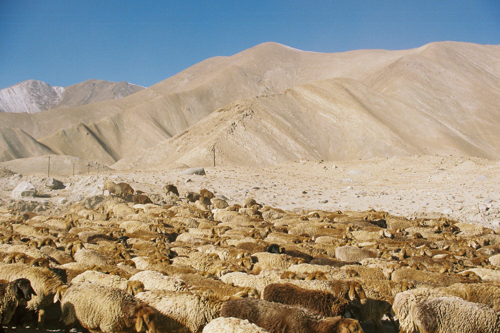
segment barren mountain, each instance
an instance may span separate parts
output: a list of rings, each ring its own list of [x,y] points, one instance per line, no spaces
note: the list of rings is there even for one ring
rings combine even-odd
[[[25,118],[23,130],[57,153],[76,156],[108,165],[125,158],[114,166],[122,168],[159,168],[175,163],[211,165],[213,161],[211,150],[216,143],[216,155],[222,164],[266,165],[303,158],[332,160],[424,154],[447,154],[496,158],[500,156],[497,131],[499,119],[496,111],[500,96],[500,47],[451,42],[430,44],[416,49],[400,51],[365,50],[331,54],[305,52],[274,43],[265,43],[232,56],[207,59],[164,81],[125,98],[68,109],[60,108],[43,112],[63,126],[58,127],[44,119]]]

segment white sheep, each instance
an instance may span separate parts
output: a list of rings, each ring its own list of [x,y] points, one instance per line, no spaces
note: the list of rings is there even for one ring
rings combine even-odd
[[[186,283],[182,280],[177,278],[167,276],[156,271],[148,271],[139,272],[129,278],[130,281],[139,281],[143,283],[146,290],[152,290],[157,289],[161,290],[178,291],[187,291],[188,287]]]
[[[458,332],[465,333],[500,333],[500,321],[499,314],[488,306],[481,304],[465,301],[459,298],[451,297],[440,297],[427,300],[416,305],[412,310],[412,316],[417,330],[422,333],[454,333]]]
[[[127,284],[128,280],[117,275],[107,274],[100,272],[92,270],[88,270],[80,274],[73,278],[71,282],[72,284],[88,282],[94,282],[106,286],[120,289],[124,290],[127,289]]]
[[[438,290],[425,288],[418,288],[402,292],[397,294],[394,300],[393,309],[396,315],[399,319],[400,331],[402,332],[413,333],[416,329],[413,316],[412,315],[412,310],[414,306],[427,300],[440,297],[449,297],[448,294]],[[457,301],[461,298],[455,297]]]
[[[249,322],[249,320],[230,317],[220,317],[213,320],[205,326],[202,332],[205,333],[264,333],[268,333],[268,331],[256,325]]]
[[[106,333],[115,333],[127,331],[131,331],[134,327],[137,332],[141,332],[145,327],[150,333],[156,332],[156,312],[150,307],[124,291],[119,289],[108,287],[94,283],[84,283],[70,286],[62,296],[61,303],[61,320],[66,326],[66,332],[78,321],[84,327],[91,331],[100,331]]]
[[[278,281],[278,278],[274,279],[268,276],[264,276],[248,274],[243,272],[232,272],[221,276],[220,279],[224,283],[241,287],[253,288],[257,290],[261,294],[264,289],[267,285],[272,283]]]
[[[107,257],[95,250],[87,249],[80,249],[74,254],[74,258],[76,262],[80,263],[84,263],[90,265],[96,265],[100,266],[105,265],[110,265],[114,262]]]
[[[204,326],[214,319],[220,316],[220,311],[224,301],[216,297],[195,294],[188,292],[182,292],[153,290],[140,293],[135,297],[145,302],[154,308],[159,312],[157,326],[157,333],[178,332],[185,330],[192,333],[201,332]]]
[[[468,284],[458,283],[447,287],[437,288],[439,290],[449,294],[449,295],[459,297],[469,302],[480,303],[488,306],[492,308],[496,311],[500,311],[500,286],[498,285],[482,283],[472,284]]]

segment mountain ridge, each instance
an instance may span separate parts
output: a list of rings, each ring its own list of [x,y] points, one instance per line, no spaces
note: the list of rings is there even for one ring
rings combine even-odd
[[[360,50],[329,54],[297,50],[277,43],[264,43],[231,56],[209,58],[165,80],[122,99],[105,101],[77,107],[44,111],[62,124],[62,129],[51,123],[45,123],[34,114],[26,118],[32,120],[24,131],[54,152],[75,156],[119,168],[160,168],[172,165],[209,165],[214,162],[210,152],[215,142],[223,162],[229,164],[269,165],[302,158],[327,160],[436,154],[453,154],[500,159],[500,137],[496,134],[500,119],[497,111],[500,104],[500,47],[456,42],[437,42],[414,49],[394,51],[380,50]],[[217,141],[216,133],[228,142]],[[0,113],[0,124],[6,125],[10,120],[3,121]],[[247,115],[239,119],[240,112]]]

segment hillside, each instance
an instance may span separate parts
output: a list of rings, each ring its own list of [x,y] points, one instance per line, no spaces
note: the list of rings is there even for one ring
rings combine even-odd
[[[71,108],[58,108],[44,112],[46,117],[36,119],[37,113],[18,122],[21,129],[58,154],[71,155],[109,165],[119,168],[161,168],[172,164],[209,165],[213,162],[211,150],[214,144],[221,164],[268,165],[302,158],[332,160],[434,154],[500,158],[498,133],[499,118],[496,111],[500,101],[500,66],[497,60],[500,53],[500,47],[454,42],[440,42],[409,50],[398,51],[366,50],[329,54],[300,51],[275,43],[261,44],[232,56],[207,59],[164,81],[124,98]],[[12,123],[12,118],[7,119],[2,124]]]

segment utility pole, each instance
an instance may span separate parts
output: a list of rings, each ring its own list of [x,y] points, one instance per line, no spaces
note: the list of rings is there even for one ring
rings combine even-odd
[[[212,149],[213,155],[213,167],[217,166],[216,165],[216,161],[215,150],[215,142]]]
[[[75,176],[75,162],[73,162],[73,176]]]
[[[50,156],[48,156],[48,177],[46,178],[50,178]]]

